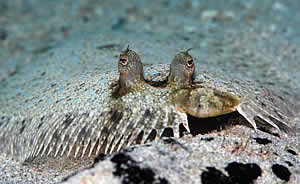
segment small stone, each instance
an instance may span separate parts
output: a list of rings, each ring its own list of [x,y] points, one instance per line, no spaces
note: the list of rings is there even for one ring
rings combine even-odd
[[[272,10],[282,11],[286,11],[287,7],[282,4],[282,3],[277,2],[275,3],[274,3],[272,7],[274,9]]]
[[[225,11],[227,12],[222,11],[212,10],[207,10],[202,13],[202,19],[215,19],[221,21],[227,20],[231,20],[234,19],[235,15],[235,13],[231,11]]]
[[[214,18],[218,15],[218,11],[216,10],[207,10],[203,12],[201,16],[203,20],[204,19],[210,19]]]
[[[194,26],[184,26],[184,31],[188,33],[192,33],[196,32],[196,29],[198,29]]]

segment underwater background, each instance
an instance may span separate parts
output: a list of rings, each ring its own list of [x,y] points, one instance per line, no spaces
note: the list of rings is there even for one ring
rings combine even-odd
[[[28,0],[13,0],[9,1],[1,0],[0,5],[0,81],[6,81],[13,76],[25,73],[27,67],[35,70],[45,63],[44,59],[60,47],[72,49],[83,47],[80,42],[88,37],[95,37],[94,43],[90,43],[92,49],[86,49],[86,56],[76,53],[63,61],[53,60],[50,65],[62,64],[69,68],[63,73],[69,73],[73,68],[96,67],[111,68],[110,65],[116,66],[115,56],[129,44],[134,49],[141,55],[144,64],[169,63],[175,52],[188,48],[193,48],[193,53],[199,65],[212,71],[216,68],[223,70],[228,70],[236,72],[240,75],[264,83],[277,83],[284,88],[288,86],[294,88],[299,88],[299,53],[297,49],[300,43],[299,13],[300,3],[296,0],[197,0],[159,0],[155,1],[137,0],[120,1],[114,0]],[[56,54],[62,55],[71,55],[65,52]]]
[[[141,56],[144,66],[148,67],[157,64],[169,64],[176,53],[191,48],[190,54],[195,58],[197,69],[216,73],[220,72],[229,74],[238,79],[253,81],[276,92],[284,93],[300,99],[300,0],[294,0],[152,0],[20,0],[0,0],[0,112],[18,115],[25,109],[31,108],[39,112],[35,105],[40,102],[34,97],[54,93],[58,95],[65,95],[68,82],[73,81],[80,81],[112,71],[117,71],[118,56],[128,45]],[[299,122],[293,122],[297,135],[291,142],[297,153],[295,157],[291,156],[295,164],[290,169],[299,177],[299,148]],[[72,103],[79,104],[81,99],[95,94],[95,90],[84,90],[80,97],[73,99]],[[1,156],[0,161],[1,166],[7,164],[7,159]],[[3,171],[7,168],[2,167],[1,178],[6,176]],[[274,178],[267,178],[264,182],[269,183]],[[50,97],[45,103],[53,103]],[[97,101],[92,101],[87,105],[93,105]],[[56,103],[65,104],[63,100]],[[294,102],[299,105],[299,100]]]

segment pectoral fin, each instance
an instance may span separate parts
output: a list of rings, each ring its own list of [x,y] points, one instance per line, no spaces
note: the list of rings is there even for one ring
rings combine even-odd
[[[199,118],[213,117],[229,113],[236,111],[237,108],[241,101],[240,97],[233,95],[230,93],[219,91],[213,88],[209,88],[201,87],[202,88],[190,89],[181,89],[174,92],[172,96],[172,101],[175,105],[178,110]]]

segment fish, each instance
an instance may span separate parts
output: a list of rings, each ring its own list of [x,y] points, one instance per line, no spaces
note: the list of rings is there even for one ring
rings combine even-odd
[[[144,144],[165,137],[172,137],[179,138],[191,132],[189,125],[188,116],[199,118],[216,117],[237,112],[257,131],[257,125],[269,126],[292,135],[293,131],[289,124],[296,113],[284,96],[277,95],[270,90],[251,82],[222,75],[198,70],[198,75],[195,74],[195,63],[193,57],[189,53],[190,49],[176,54],[170,65],[164,64],[151,66],[144,69],[140,56],[129,47],[120,54],[118,62],[118,71],[114,70],[109,72],[83,77],[80,81],[70,79],[68,87],[56,85],[56,89],[65,89],[54,92],[53,96],[46,96],[42,93],[35,95],[35,101],[45,101],[45,103],[37,104],[32,102],[32,108],[12,114],[3,111],[0,121],[0,149],[15,160],[26,165],[36,165],[46,162],[51,163],[41,169],[48,175],[49,168],[56,168],[63,162],[73,162],[91,160],[102,154],[107,155],[138,144]],[[62,175],[66,175],[79,168],[71,163],[69,171]],[[46,101],[49,97],[57,100]],[[144,73],[150,74],[145,77]]]

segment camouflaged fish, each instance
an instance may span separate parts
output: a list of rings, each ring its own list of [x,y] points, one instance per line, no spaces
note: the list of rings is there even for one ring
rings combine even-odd
[[[42,95],[36,97],[41,104],[37,104],[33,107],[13,115],[3,113],[0,125],[0,149],[18,161],[29,163],[42,158],[46,159],[51,158],[64,159],[73,158],[82,159],[96,156],[100,154],[108,154],[133,145],[145,143],[166,136],[180,137],[189,130],[187,114],[199,118],[219,116],[237,111],[256,129],[257,123],[271,126],[287,132],[292,131],[288,124],[295,114],[289,107],[289,102],[279,96],[274,95],[271,91],[247,81],[224,78],[217,74],[198,71],[199,75],[195,76],[195,64],[192,56],[187,51],[176,54],[170,66],[166,65],[151,66],[145,70],[145,77],[142,63],[138,54],[128,48],[119,56],[118,72],[111,72],[96,76],[89,76],[78,81],[70,81],[69,85],[64,94]],[[83,94],[88,90],[95,91],[90,95]],[[90,80],[84,85],[80,82]],[[74,99],[81,100],[77,104]],[[59,99],[65,102],[60,103]],[[43,104],[43,100],[48,102]]]

